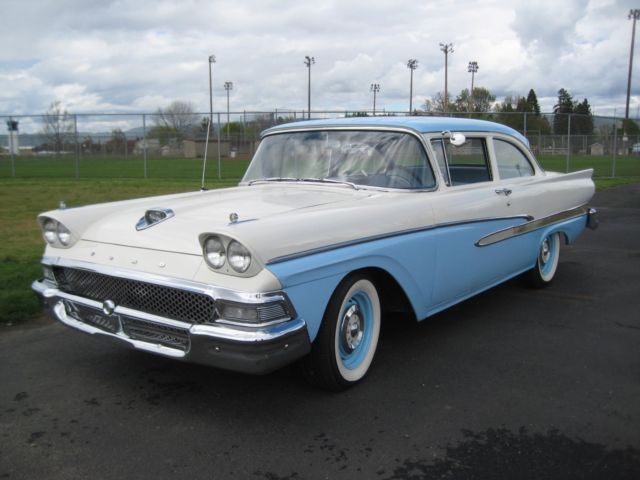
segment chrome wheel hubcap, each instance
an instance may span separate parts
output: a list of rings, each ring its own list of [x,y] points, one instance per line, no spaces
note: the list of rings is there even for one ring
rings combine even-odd
[[[550,249],[549,239],[545,238],[541,246],[540,255],[540,260],[543,265],[547,263],[549,259],[551,254]]]
[[[343,346],[347,352],[352,352],[358,348],[363,338],[363,323],[360,308],[354,304],[348,308],[343,317],[341,326]]]

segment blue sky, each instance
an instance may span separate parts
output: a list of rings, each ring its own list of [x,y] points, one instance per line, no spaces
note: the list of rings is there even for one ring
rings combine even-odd
[[[508,95],[524,95],[534,87],[544,110],[552,110],[558,88],[567,88],[577,101],[587,97],[597,115],[623,114],[632,23],[626,18],[631,7],[640,7],[635,0],[498,1],[488,0],[421,1],[415,0],[335,1],[267,0],[135,0],[2,0],[3,23],[0,33],[0,115],[43,113],[54,100],[60,100],[70,112],[152,112],[176,99],[190,102],[203,113],[209,109],[208,56],[215,53],[214,78],[214,110],[226,111],[225,81],[232,81],[231,110],[306,109],[307,73],[303,56],[312,54],[316,61],[312,68],[312,109],[371,109],[370,83],[381,84],[376,107],[389,110],[408,109],[409,71],[405,64],[410,57],[420,60],[414,79],[414,106],[444,90],[444,58],[438,43],[454,43],[454,52],[449,57],[449,91],[454,94],[470,85],[467,63],[474,59],[479,65],[475,85],[488,88],[501,100]],[[631,108],[634,117],[640,103],[640,48],[636,48]]]

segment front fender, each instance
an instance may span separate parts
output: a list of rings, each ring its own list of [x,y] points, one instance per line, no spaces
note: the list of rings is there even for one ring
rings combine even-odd
[[[433,282],[433,274],[435,267],[435,239],[426,231],[390,237],[297,257],[267,265],[268,269],[277,277],[301,317],[306,321],[311,341],[315,338],[331,295],[341,280],[351,272],[369,268],[378,268],[384,270],[393,277],[404,291],[417,317],[421,318],[427,311],[426,299],[430,298]]]

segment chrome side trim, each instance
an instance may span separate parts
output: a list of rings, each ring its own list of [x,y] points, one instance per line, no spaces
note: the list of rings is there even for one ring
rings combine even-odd
[[[584,216],[589,212],[587,206],[581,206],[542,218],[530,221],[521,225],[511,227],[486,235],[476,242],[476,247],[482,247],[494,244],[508,239],[517,236],[545,227],[552,224]]]
[[[516,215],[512,216],[466,220],[454,222],[447,222],[429,226],[396,231],[338,243],[299,252],[274,258],[266,262],[266,266],[292,260],[306,256],[329,251],[341,248],[357,245],[373,241],[432,230],[447,227],[494,221],[522,219],[530,222],[534,217],[527,215]]]

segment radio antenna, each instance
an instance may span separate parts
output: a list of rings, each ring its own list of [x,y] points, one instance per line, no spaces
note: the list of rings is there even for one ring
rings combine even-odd
[[[202,191],[207,190],[204,185],[205,183],[205,175],[206,167],[207,155],[209,140],[209,136],[211,124],[211,118],[209,118],[207,122],[207,131],[205,147],[204,152],[202,172],[201,186],[200,190]]]

